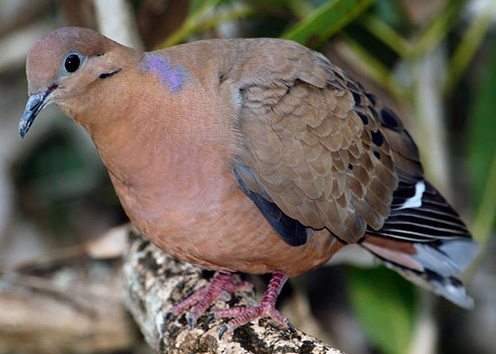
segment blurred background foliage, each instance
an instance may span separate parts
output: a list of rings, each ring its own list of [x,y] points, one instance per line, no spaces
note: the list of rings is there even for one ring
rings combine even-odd
[[[477,265],[462,277],[476,302],[475,311],[464,311],[418,288],[382,267],[347,265],[327,267],[298,278],[291,284],[292,292],[283,309],[291,318],[300,316],[295,325],[349,353],[496,353],[494,338],[496,331],[496,263],[494,259],[496,204],[496,26],[496,0],[203,0],[57,0],[0,0],[0,269],[11,269],[22,263],[98,236],[110,227],[126,221],[105,171],[91,142],[81,129],[54,108],[47,109],[36,121],[36,127],[22,143],[17,133],[17,125],[27,99],[24,60],[30,47],[37,38],[55,28],[68,25],[95,28],[114,39],[132,46],[151,50],[200,39],[220,37],[279,37],[297,41],[322,52],[358,79],[403,118],[419,146],[426,174],[459,210],[483,248]]]

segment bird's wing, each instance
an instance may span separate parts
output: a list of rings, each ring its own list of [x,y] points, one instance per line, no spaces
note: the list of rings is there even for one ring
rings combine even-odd
[[[241,145],[235,166],[236,178],[245,192],[255,203],[283,239],[290,244],[298,245],[305,242],[305,235],[300,231],[306,227],[317,229],[326,228],[345,242],[355,242],[363,236],[367,226],[378,231],[389,215],[394,191],[398,185],[397,165],[409,175],[415,174],[422,175],[422,169],[418,161],[418,151],[410,137],[405,133],[400,121],[389,111],[378,106],[374,97],[348,75],[333,65],[322,55],[290,42],[285,44],[275,43],[272,49],[269,42],[258,57],[248,59],[241,77],[238,127],[241,137]],[[390,120],[394,130],[381,122]],[[391,141],[399,147],[392,150]],[[248,76],[251,60],[252,72]]]
[[[345,242],[357,242],[378,257],[387,265],[412,280],[463,307],[471,307],[473,302],[466,294],[463,285],[453,276],[465,269],[477,256],[480,248],[456,212],[443,197],[424,177],[417,147],[399,119],[393,112],[384,107],[356,81],[334,66],[323,56],[293,44],[287,44],[287,48],[268,50],[257,58],[259,72],[245,81],[241,80],[239,103],[240,109],[238,126],[241,138],[241,146],[234,168],[237,181],[243,190],[254,202],[281,237],[290,245],[300,245],[306,242],[306,227],[317,229],[326,228]]]

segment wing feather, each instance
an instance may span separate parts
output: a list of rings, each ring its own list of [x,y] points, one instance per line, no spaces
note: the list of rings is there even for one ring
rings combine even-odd
[[[343,71],[331,64],[324,56],[292,42],[265,39],[244,41],[243,55],[229,73],[239,105],[238,120],[235,125],[239,132],[239,146],[233,167],[240,187],[255,204],[284,241],[293,246],[299,246],[307,242],[307,228],[319,229],[326,228],[335,236],[348,243],[358,242],[389,266],[408,278],[464,307],[470,307],[472,303],[461,283],[454,276],[468,266],[478,254],[479,247],[458,215],[436,189],[424,178],[417,147],[397,116]]]
[[[241,171],[240,177],[248,187],[261,192],[291,218],[299,221],[307,227],[317,229],[326,228],[336,236],[347,242],[355,242],[363,236],[368,224],[380,229],[389,214],[390,206],[398,182],[391,151],[386,137],[378,131],[380,124],[378,113],[372,114],[368,106],[373,105],[367,93],[349,76],[334,66],[322,55],[290,42],[284,42],[287,48],[281,48],[278,41],[277,57],[282,67],[271,67],[270,75],[259,69],[256,74],[244,79],[246,72],[230,74],[237,76],[236,82],[241,82],[239,89],[241,100],[238,123],[242,141],[238,158],[243,165],[250,169],[249,175],[246,179]],[[256,58],[249,57],[244,60],[272,63],[271,55],[276,52],[269,48],[259,48]],[[271,41],[263,44],[271,48]]]

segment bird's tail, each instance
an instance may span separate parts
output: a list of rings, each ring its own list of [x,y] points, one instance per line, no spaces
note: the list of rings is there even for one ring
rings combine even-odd
[[[466,293],[463,284],[454,276],[466,269],[478,255],[480,248],[479,244],[473,239],[458,215],[434,187],[424,180],[413,184],[401,183],[395,192],[390,215],[381,229],[376,231],[369,229],[364,237],[360,242],[361,246],[371,252],[389,267],[397,271],[408,279],[426,288],[464,308],[473,308],[473,301]]]
[[[473,300],[467,295],[463,283],[454,276],[464,270],[475,258],[479,251],[479,245],[470,239],[461,239],[443,240],[431,243],[412,242],[388,239],[383,237],[366,234],[360,245],[371,252],[387,266],[396,271],[411,281],[443,297],[464,308],[473,308]]]

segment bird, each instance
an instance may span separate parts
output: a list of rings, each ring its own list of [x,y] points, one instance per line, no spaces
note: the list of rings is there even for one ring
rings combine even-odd
[[[43,36],[30,49],[26,62],[29,98],[18,128],[23,139],[35,118],[46,105],[54,104],[86,130],[106,167],[122,207],[135,227],[159,248],[176,258],[216,272],[209,285],[176,304],[171,312],[178,315],[190,309],[187,318],[192,328],[214,301],[238,290],[249,288],[249,282],[234,282],[234,273],[273,274],[260,303],[253,307],[237,307],[213,312],[212,317],[230,317],[219,336],[264,315],[293,330],[292,323],[275,308],[276,300],[287,279],[321,266],[345,246],[355,244],[369,252],[380,262],[416,283],[464,308],[472,308],[473,301],[456,275],[466,269],[478,255],[480,247],[458,214],[434,186],[425,178],[417,147],[400,118],[362,85],[322,54],[292,41],[271,38],[203,40],[145,53],[122,45],[91,29],[66,26]]]

